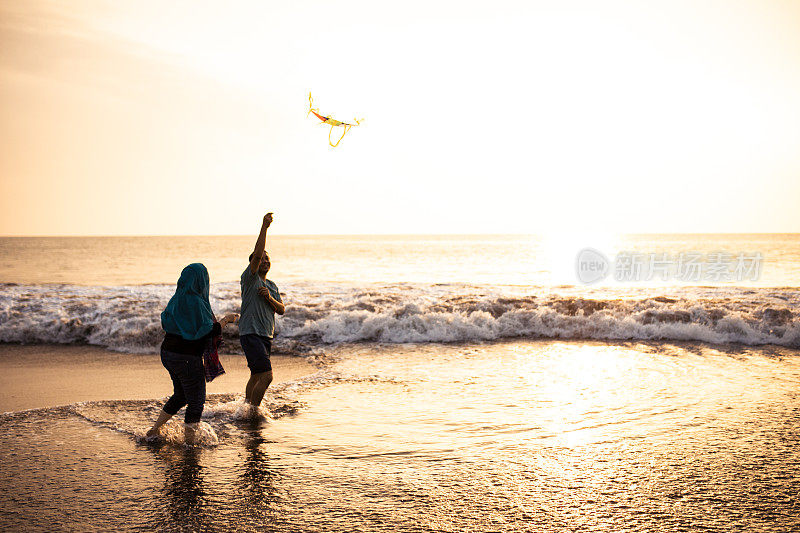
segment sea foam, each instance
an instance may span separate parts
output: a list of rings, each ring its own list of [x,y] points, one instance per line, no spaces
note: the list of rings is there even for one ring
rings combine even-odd
[[[713,343],[771,344],[800,348],[800,290],[791,288],[710,288],[696,287],[640,290],[594,290],[582,287],[545,288],[541,287],[459,285],[385,284],[362,287],[320,283],[284,286],[287,313],[276,321],[276,350],[291,350],[299,344],[311,347],[346,342],[418,343],[431,342],[462,342],[516,338],[703,341]],[[86,343],[125,352],[156,352],[163,335],[159,317],[174,288],[166,285],[116,287],[49,286],[0,284],[0,342],[27,343]],[[240,311],[238,284],[225,283],[212,286],[212,306],[218,314]],[[225,351],[238,352],[237,328],[227,328]]]

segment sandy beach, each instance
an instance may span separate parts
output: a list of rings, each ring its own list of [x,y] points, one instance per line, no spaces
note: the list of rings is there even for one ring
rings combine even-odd
[[[131,400],[163,398],[172,394],[172,385],[157,353],[139,355],[118,353],[94,346],[80,345],[24,345],[2,344],[0,348],[0,359],[5,370],[0,376],[0,388],[4,391],[0,398],[0,413],[63,405],[86,401],[111,400]],[[220,358],[226,373],[207,385],[207,394],[241,393],[249,376],[249,371],[244,356],[220,354]],[[299,357],[274,355],[271,359],[274,371],[275,384],[296,379],[314,372],[315,368]]]

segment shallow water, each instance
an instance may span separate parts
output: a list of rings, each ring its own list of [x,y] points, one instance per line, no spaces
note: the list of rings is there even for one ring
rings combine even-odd
[[[799,527],[797,494],[800,489],[800,352],[786,348],[678,344],[517,341],[501,343],[343,346],[333,352],[316,375],[274,388],[267,399],[273,418],[241,419],[236,398],[222,395],[209,400],[204,417],[219,443],[189,448],[181,444],[149,444],[138,438],[160,409],[161,401],[100,402],[3,415],[0,444],[0,526],[4,529],[124,530],[434,531],[645,530],[713,530],[788,531]]]

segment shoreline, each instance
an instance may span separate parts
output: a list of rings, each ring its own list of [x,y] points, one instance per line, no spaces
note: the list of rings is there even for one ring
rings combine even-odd
[[[33,344],[29,345],[0,344],[0,357],[4,370],[0,375],[0,413],[5,413],[67,405],[79,402],[109,400],[137,400],[166,398],[172,394],[172,383],[167,372],[162,365],[159,354],[130,354],[111,351],[101,347],[88,345]],[[243,394],[245,384],[250,375],[244,355],[220,354],[220,359],[226,372],[207,385],[207,394]],[[271,358],[274,375],[273,384],[294,380],[313,373],[318,369],[302,358],[274,354]]]

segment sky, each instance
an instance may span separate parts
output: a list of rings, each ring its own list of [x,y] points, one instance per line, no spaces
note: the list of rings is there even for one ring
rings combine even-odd
[[[408,1],[400,3],[365,1],[75,1],[0,0],[0,235],[193,235],[257,233],[264,212],[275,212],[274,234],[486,233],[800,232],[800,3],[793,1],[636,1],[482,2]],[[365,119],[334,149],[328,145],[328,127],[307,116],[309,90],[319,111],[340,120]]]

